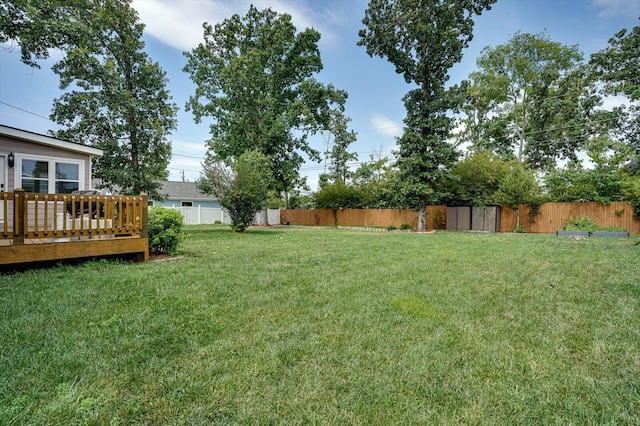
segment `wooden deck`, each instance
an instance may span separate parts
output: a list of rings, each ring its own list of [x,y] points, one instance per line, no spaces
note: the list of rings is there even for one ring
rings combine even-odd
[[[17,189],[13,192],[0,193],[0,266],[8,266],[36,262],[120,255],[133,255],[142,260],[147,261],[149,257],[147,224],[148,216],[148,201],[145,193],[138,196],[101,196],[54,194],[33,194]]]

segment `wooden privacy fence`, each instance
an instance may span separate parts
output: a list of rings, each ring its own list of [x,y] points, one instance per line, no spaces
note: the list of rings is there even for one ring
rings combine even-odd
[[[418,213],[408,209],[340,209],[336,210],[328,209],[297,210],[280,210],[281,223],[312,226],[349,226],[382,227],[394,226],[398,228],[403,224],[408,224],[417,229]],[[426,227],[431,229],[436,228],[443,229],[445,226],[446,206],[427,206]]]
[[[626,229],[631,233],[640,233],[640,219],[633,217],[633,204],[626,202],[613,202],[607,205],[595,202],[586,202],[582,203],[546,203],[540,206],[538,214],[533,217],[533,222],[529,222],[531,207],[525,205],[520,207],[521,225],[528,233],[554,233],[564,226],[572,219],[578,219],[585,216],[591,218],[601,227],[613,227]],[[404,223],[410,224],[413,228],[417,227],[418,213],[407,209],[341,209],[337,210],[327,209],[297,210],[281,210],[281,223],[286,223],[311,226],[345,226],[386,227],[390,225],[397,227]],[[426,227],[432,229],[445,229],[447,208],[443,206],[427,206]],[[501,205],[498,232],[511,232],[515,229],[516,219],[515,211],[508,207]]]
[[[59,260],[71,258],[137,253],[148,259],[148,202],[146,193],[139,196],[117,196],[27,193],[17,188],[14,192],[0,192],[0,265],[49,260]]]
[[[520,207],[520,224],[527,232],[536,233],[554,233],[567,224],[570,220],[585,217],[591,218],[601,227],[610,227],[623,228],[632,233],[640,233],[640,219],[633,217],[634,206],[627,202],[613,202],[609,204],[603,204],[595,202],[582,202],[578,203],[546,203],[541,205],[537,214],[531,218],[534,222],[530,222],[530,215],[531,207],[525,205]],[[516,212],[512,209],[502,205],[500,221],[500,232],[511,232],[515,229],[516,219]]]

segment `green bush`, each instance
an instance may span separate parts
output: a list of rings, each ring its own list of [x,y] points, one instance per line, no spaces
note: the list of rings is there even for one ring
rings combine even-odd
[[[392,231],[397,229],[396,226],[395,227],[392,223],[391,225],[387,226],[387,228],[385,228],[389,231]]]
[[[596,231],[615,232],[627,232],[627,229],[618,227],[599,227],[595,220],[585,216],[578,219],[569,219],[567,225],[560,230],[567,231],[588,231],[592,232]]]
[[[183,227],[183,216],[179,211],[158,206],[150,209],[148,219],[149,248],[150,252],[158,253],[175,254],[179,244],[184,240]]]
[[[566,226],[563,227],[562,230],[567,231],[593,231],[598,229],[598,225],[596,221],[586,216],[584,216],[578,219],[569,219]]]
[[[412,230],[413,228],[410,224],[404,223],[403,222],[400,226],[399,230]]]
[[[362,207],[363,193],[357,187],[350,185],[345,185],[342,181],[324,185],[318,192],[316,192],[313,196],[315,207],[321,209],[349,209]]]

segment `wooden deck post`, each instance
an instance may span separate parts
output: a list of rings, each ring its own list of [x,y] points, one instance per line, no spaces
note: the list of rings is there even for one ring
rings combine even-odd
[[[148,196],[145,192],[140,194],[141,200],[141,210],[142,208],[141,217],[141,233],[140,238],[148,238]]]
[[[14,227],[13,240],[13,245],[15,246],[24,245],[25,229],[26,224],[25,215],[25,191],[21,188],[14,188],[14,204],[13,215],[14,213],[13,222]]]

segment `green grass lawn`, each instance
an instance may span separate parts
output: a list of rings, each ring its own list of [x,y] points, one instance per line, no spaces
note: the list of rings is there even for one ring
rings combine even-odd
[[[101,261],[0,275],[0,424],[533,424],[640,424],[640,248],[630,239],[590,238],[581,240],[545,235],[450,233],[421,234],[307,229],[255,229],[241,235],[219,226],[188,227],[181,259],[140,264]]]

